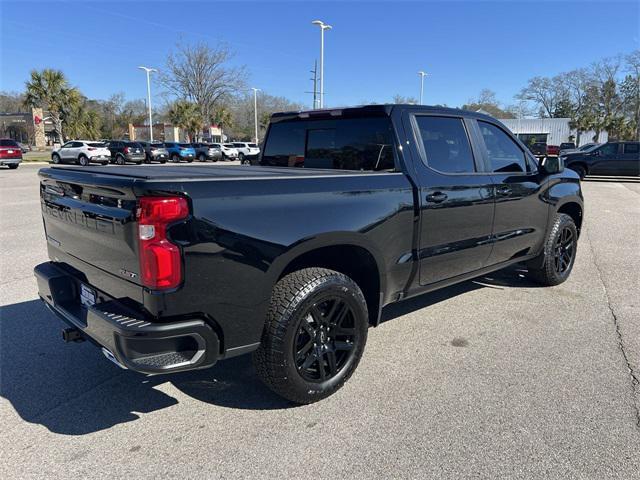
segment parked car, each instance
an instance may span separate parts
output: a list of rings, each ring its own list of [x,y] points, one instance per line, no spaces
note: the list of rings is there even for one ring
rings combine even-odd
[[[111,140],[106,145],[110,152],[111,156],[111,162],[119,165],[123,165],[126,163],[134,163],[140,165],[145,161],[145,153],[141,143],[123,140]]]
[[[167,150],[162,142],[138,142],[142,147],[144,151],[145,155],[145,163],[157,162],[162,163],[166,163],[169,158],[169,154]]]
[[[608,142],[596,146],[584,151],[579,151],[567,154],[560,157],[566,166],[576,172],[582,179],[587,175],[607,175],[636,176],[640,175],[640,142]]]
[[[216,162],[222,158],[222,152],[220,147],[210,143],[193,143],[191,144],[195,151],[195,155],[198,160],[202,162],[209,160]]]
[[[570,153],[581,152],[590,150],[600,144],[596,143],[588,143],[576,148],[570,149],[560,150],[560,155],[565,155]]]
[[[87,166],[91,163],[99,163],[103,165],[107,165],[111,158],[111,152],[104,143],[88,140],[73,140],[65,143],[59,148],[52,151],[51,156],[51,160],[53,164],[68,163],[74,163],[83,166]]]
[[[195,155],[195,150],[191,145],[187,143],[169,142],[165,142],[164,145],[168,152],[170,160],[175,163],[182,161],[193,162]]]
[[[558,285],[568,278],[574,264],[583,217],[583,202],[579,178],[554,157],[539,162],[498,120],[475,112],[413,105],[378,105],[327,111],[292,112],[273,115],[264,143],[260,166],[184,170],[175,166],[145,170],[124,166],[104,170],[47,168],[40,171],[42,210],[51,261],[35,267],[40,298],[70,326],[62,336],[68,340],[92,339],[112,362],[132,370],[154,374],[210,367],[219,360],[251,352],[259,377],[275,392],[296,403],[311,403],[331,395],[344,384],[356,368],[364,350],[369,326],[377,326],[383,306],[515,264],[525,263],[529,276],[542,285]],[[94,194],[67,200],[66,193],[88,188]],[[86,223],[85,211],[100,219],[100,229]]]
[[[549,156],[558,156],[560,151],[560,147],[556,145],[546,145],[546,155]]]
[[[254,143],[240,142],[233,142],[232,144],[238,152],[238,157],[242,164],[250,164],[252,159],[257,159],[260,152],[258,145]]]
[[[12,139],[7,138],[3,139],[0,139],[0,165],[7,166],[11,169],[17,169],[22,160],[22,151],[18,143]]]
[[[568,150],[572,150],[576,149],[576,146],[574,142],[561,142],[559,148],[560,152]]]
[[[223,160],[234,160],[238,159],[238,152],[236,148],[230,143],[226,143],[222,144],[218,143],[214,143],[213,145],[220,148],[221,150]]]

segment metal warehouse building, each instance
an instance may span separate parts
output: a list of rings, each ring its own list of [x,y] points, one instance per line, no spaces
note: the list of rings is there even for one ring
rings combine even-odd
[[[579,138],[576,130],[570,128],[570,118],[541,118],[539,119],[500,119],[501,122],[520,138],[523,143],[528,144],[535,142],[543,142],[549,145],[559,145],[565,142],[575,142],[577,146],[593,142],[603,143],[608,140],[608,136],[607,132],[600,132],[598,138],[595,138],[595,131],[581,132]]]

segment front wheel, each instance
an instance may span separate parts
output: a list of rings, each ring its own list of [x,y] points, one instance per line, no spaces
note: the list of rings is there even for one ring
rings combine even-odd
[[[55,164],[60,164],[61,160],[59,155],[57,154],[53,154],[52,157],[52,163]]]
[[[545,286],[554,286],[566,281],[570,274],[576,259],[578,232],[573,219],[568,215],[560,213],[556,215],[554,223],[546,239],[543,251],[538,258],[529,263],[528,268],[528,273],[531,278],[538,283]]]
[[[581,180],[583,180],[587,174],[586,169],[584,166],[580,165],[577,165],[573,166],[567,167],[575,171],[579,176]]]
[[[174,163],[179,163],[180,161],[179,156],[177,154],[173,154],[171,157],[171,161]]]
[[[303,404],[313,403],[329,396],[341,388],[355,370],[363,353],[367,338],[368,324],[367,304],[361,290],[355,282],[345,275],[335,271],[318,268],[307,268],[292,273],[281,279],[274,288],[260,347],[254,352],[253,359],[257,374],[272,391],[293,402]]]

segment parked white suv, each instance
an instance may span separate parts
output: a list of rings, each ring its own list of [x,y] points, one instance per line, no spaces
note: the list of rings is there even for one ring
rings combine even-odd
[[[82,166],[87,166],[90,162],[106,165],[110,162],[111,157],[111,153],[104,143],[100,142],[83,140],[76,140],[67,142],[59,148],[53,151],[51,157],[52,163],[56,164],[63,163],[76,163]]]
[[[240,142],[233,142],[233,146],[235,147],[238,152],[241,163],[246,164],[244,163],[250,164],[250,158],[257,157],[260,152],[258,145],[254,143]]]
[[[230,143],[226,143],[222,144],[214,143],[213,146],[221,148],[222,156],[223,160],[236,160],[238,157],[238,150],[234,146],[234,145]]]

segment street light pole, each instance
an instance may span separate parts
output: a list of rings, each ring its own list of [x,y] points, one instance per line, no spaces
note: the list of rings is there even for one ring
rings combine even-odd
[[[153,142],[153,133],[152,112],[151,102],[150,83],[150,73],[158,71],[155,69],[142,66],[137,67],[143,70],[146,72],[147,82],[148,111],[149,119],[149,136],[150,142]]]
[[[422,105],[423,103],[423,93],[424,77],[429,75],[429,74],[423,71],[419,71],[418,74],[419,74],[421,78],[420,83],[420,97],[419,104]]]
[[[257,92],[262,90],[252,87],[252,89],[254,93],[254,112],[255,134],[255,143],[257,144],[259,143],[258,138],[258,126],[257,105]]]
[[[320,109],[324,108],[324,31],[327,30],[332,29],[332,26],[325,23],[319,20],[316,20],[311,23],[320,26],[321,37],[320,56],[320,90],[319,99]]]

